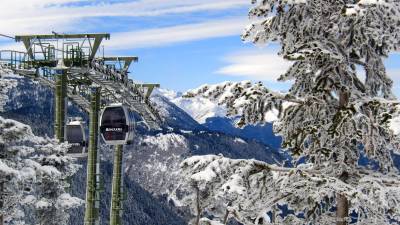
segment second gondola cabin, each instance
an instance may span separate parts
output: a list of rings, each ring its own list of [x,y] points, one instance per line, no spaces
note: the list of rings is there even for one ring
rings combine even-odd
[[[107,145],[120,145],[131,144],[133,140],[135,128],[135,122],[134,115],[126,105],[118,103],[119,104],[113,104],[105,107],[101,114],[100,121],[100,132],[103,139]]]
[[[87,141],[84,126],[84,122],[81,120],[71,120],[66,126],[66,132],[65,138],[66,140],[71,146],[68,150],[67,154],[73,157],[78,158],[83,158],[87,156]]]

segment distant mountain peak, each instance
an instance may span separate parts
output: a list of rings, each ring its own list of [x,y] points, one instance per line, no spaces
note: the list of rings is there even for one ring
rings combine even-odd
[[[163,96],[187,113],[195,120],[200,124],[204,124],[208,118],[217,117],[225,117],[226,113],[226,109],[222,106],[220,106],[216,103],[204,98],[199,97],[193,98],[183,98],[181,92],[176,92],[172,90],[164,89],[159,89],[155,92]]]

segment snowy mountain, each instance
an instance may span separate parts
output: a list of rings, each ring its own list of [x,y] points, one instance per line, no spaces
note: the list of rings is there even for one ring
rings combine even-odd
[[[271,146],[275,148],[280,148],[281,141],[281,137],[275,135],[273,131],[272,122],[277,119],[277,113],[268,113],[268,123],[261,125],[249,125],[242,128],[237,128],[235,125],[237,121],[233,118],[226,117],[226,109],[223,107],[205,98],[198,96],[191,98],[182,98],[183,94],[180,92],[176,92],[172,90],[162,89],[158,89],[156,93],[166,98],[188,114],[200,124],[209,130],[249,139],[254,139]],[[396,117],[391,120],[390,126],[396,135],[400,133],[400,118]]]
[[[237,121],[233,118],[226,117],[226,109],[223,107],[207,99],[201,97],[189,98],[184,98],[182,93],[164,89],[158,89],[155,96],[162,96],[164,97],[191,116],[195,120],[204,127],[211,131],[219,132],[230,135],[236,136],[247,139],[253,139],[276,148],[280,148],[281,138],[275,135],[272,128],[272,123],[268,123],[263,125],[250,125],[243,128],[237,128],[235,125]],[[275,120],[277,115],[271,114],[269,117],[271,122]]]
[[[181,93],[170,90],[164,89],[158,89],[155,94],[161,95],[165,97],[170,101],[190,115],[196,121],[201,124],[204,124],[208,118],[217,117],[225,117],[227,111],[222,107],[204,98],[195,98],[191,99],[183,98]]]
[[[166,92],[163,89],[152,96],[152,101],[157,105],[162,117],[165,119],[164,129],[157,133],[139,135],[135,140],[132,146],[127,147],[125,159],[126,165],[125,171],[130,178],[140,183],[143,188],[157,195],[163,195],[167,194],[174,188],[176,175],[174,173],[178,168],[180,163],[186,158],[192,155],[221,154],[228,157],[235,158],[254,158],[272,163],[282,161],[283,157],[277,149],[254,139],[244,138],[243,139],[238,136],[208,129],[204,124],[200,124],[182,109],[178,103],[183,101],[182,98],[176,101],[171,101],[171,92]],[[189,100],[183,99],[188,102]]]
[[[199,123],[177,105],[183,102],[190,103],[187,99],[176,100],[164,92],[160,91],[152,96],[152,100],[156,103],[165,122],[163,130],[155,132],[146,132],[139,129],[133,145],[125,147],[124,166],[126,175],[124,180],[127,198],[124,204],[124,220],[126,224],[139,225],[185,224],[186,217],[176,211],[165,198],[175,185],[175,172],[181,161],[192,155],[219,154],[233,158],[254,158],[272,163],[283,160],[281,153],[275,148],[253,139],[225,133],[220,131],[216,132]],[[18,85],[8,91],[9,101],[4,106],[4,112],[0,112],[1,116],[18,120],[32,126],[33,132],[40,136],[53,136],[53,91],[25,78],[8,78],[17,80]],[[112,151],[106,146],[102,146],[102,170],[104,182],[104,188],[102,204],[102,224],[107,224],[110,194]],[[85,186],[85,162],[81,162],[82,168],[73,179],[72,192],[75,196],[84,198]],[[81,224],[83,216],[83,207],[73,213],[70,224]],[[81,116],[87,120],[87,116],[76,107],[69,105],[68,110],[68,116]],[[211,113],[215,112],[216,107],[212,107]],[[209,115],[221,115],[217,113]]]

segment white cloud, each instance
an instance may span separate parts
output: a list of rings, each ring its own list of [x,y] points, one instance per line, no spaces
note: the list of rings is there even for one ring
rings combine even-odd
[[[397,94],[399,93],[400,89],[400,68],[394,67],[389,67],[391,68],[387,68],[386,71],[387,75],[393,80],[393,91]],[[357,74],[359,78],[362,82],[365,82],[365,77],[366,79],[365,72],[365,71],[360,65],[357,69]]]
[[[121,17],[155,17],[168,14],[179,14],[206,11],[222,11],[244,6],[249,4],[249,0],[226,0],[222,1],[206,0],[140,0],[116,3],[107,3],[103,1],[71,0],[10,0],[2,2],[2,9],[8,9],[1,12],[0,17],[0,33],[12,36],[14,35],[44,33],[50,33],[54,31],[61,33],[84,32],[91,27],[90,20],[85,21],[86,18],[109,17],[107,21],[103,22],[114,23],[112,18]],[[157,28],[135,31],[129,31],[118,33],[113,33],[110,41],[103,43],[107,46],[111,47],[110,51],[121,49],[143,47],[149,47],[165,45],[173,43],[189,41],[240,34],[243,28],[247,24],[247,20],[244,16],[243,18],[214,20],[193,24],[179,25],[161,28]],[[1,48],[24,50],[21,46],[14,43],[8,43]],[[86,3],[82,5],[70,3]]]
[[[0,50],[13,50],[17,51],[26,52],[26,50],[23,44],[21,43],[12,42],[8,42],[4,44],[1,44],[0,46]]]
[[[265,49],[260,50],[248,51],[239,52],[228,56],[223,59],[229,64],[219,69],[216,73],[224,75],[241,77],[255,80],[270,81],[274,81],[290,67],[292,63],[283,59],[282,57],[278,56],[276,51],[273,51]]]
[[[213,0],[151,0],[143,0],[115,3],[106,3],[103,1],[90,1],[90,4],[80,6],[68,4],[69,3],[83,2],[88,3],[88,1],[82,0],[6,0],[1,3],[2,11],[0,15],[0,31],[9,34],[45,32],[49,33],[52,29],[62,33],[79,29],[78,23],[85,23],[84,18],[103,17],[152,17],[169,14],[178,14],[202,11],[221,10],[225,10],[249,5],[249,0],[226,0],[217,2]]]
[[[210,21],[202,23],[182,25],[176,26],[144,30],[120,33],[111,36],[111,40],[104,43],[106,47],[112,50],[125,49],[131,49],[145,47],[149,47],[162,46],[180,42],[184,42],[204,39],[228,36],[235,35],[239,35],[248,22],[246,18],[234,18],[217,21]]]
[[[258,80],[267,81],[275,81],[281,74],[285,73],[292,63],[288,61],[277,55],[277,51],[268,48],[266,49],[259,49],[251,51],[247,51],[237,52],[233,54],[226,56],[223,60],[228,64],[216,71],[216,73],[224,75],[239,77],[246,79]],[[400,97],[400,68],[392,67],[387,69],[387,73],[390,78],[394,80],[394,92]],[[360,66],[357,70],[361,80],[365,79],[364,72]]]
[[[387,71],[388,76],[392,79],[394,83],[393,84],[393,91],[397,97],[400,97],[400,68],[388,68]]]
[[[398,81],[396,82],[400,82],[400,68],[388,68],[387,71],[388,76],[392,78],[395,82]]]

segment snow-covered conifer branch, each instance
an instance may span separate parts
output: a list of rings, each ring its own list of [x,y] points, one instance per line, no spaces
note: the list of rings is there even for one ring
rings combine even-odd
[[[197,89],[189,91],[183,96],[189,98],[199,96],[207,98],[227,107],[227,116],[232,116],[241,115],[241,119],[238,123],[237,126],[241,127],[247,124],[251,124],[264,123],[266,118],[264,115],[271,111],[276,110],[281,114],[285,102],[288,102],[292,104],[305,104],[307,100],[300,98],[296,98],[292,95],[271,91],[264,86],[261,82],[259,83],[253,84],[249,81],[245,81],[241,82],[226,82],[215,85],[205,85]]]
[[[17,86],[17,84],[16,80],[12,79],[1,79],[2,75],[1,66],[0,64],[0,112],[4,111],[4,107],[9,99],[8,95],[7,95],[9,91],[13,88]],[[5,73],[8,74],[10,73]],[[4,74],[3,75],[4,77]]]
[[[84,203],[80,198],[73,197],[66,193],[66,189],[69,187],[68,178],[75,174],[80,167],[74,163],[73,159],[65,155],[69,146],[66,144],[60,144],[55,140],[35,136],[30,127],[13,120],[10,120],[0,117],[0,180],[3,184],[4,189],[2,195],[4,202],[4,207],[0,209],[0,213],[12,224],[67,224],[69,216],[67,211]]]
[[[390,129],[392,123],[399,115],[399,104],[392,93],[393,82],[388,76],[383,62],[390,52],[400,50],[400,2],[393,0],[344,0],[252,0],[253,6],[249,14],[252,23],[242,35],[243,40],[257,44],[263,44],[274,41],[281,45],[280,56],[295,63],[278,80],[294,82],[287,94],[275,93],[260,83],[242,82],[238,83],[228,82],[217,85],[207,85],[187,93],[187,97],[205,97],[226,106],[228,115],[241,117],[238,126],[266,122],[266,114],[271,111],[277,111],[279,115],[274,125],[275,132],[283,138],[282,147],[292,153],[294,166],[312,165],[312,170],[319,173],[308,173],[303,170],[294,169],[289,172],[277,172],[264,168],[263,173],[257,171],[253,160],[231,161],[227,159],[211,160],[209,156],[183,170],[187,172],[187,180],[200,189],[202,209],[210,207],[207,213],[221,217],[228,207],[234,214],[237,220],[250,224],[262,224],[257,218],[273,211],[268,202],[284,192],[293,194],[279,202],[304,215],[306,220],[294,213],[283,218],[281,223],[292,224],[332,224],[345,225],[351,211],[358,215],[357,221],[361,224],[375,223],[390,224],[392,220],[399,221],[398,212],[394,207],[400,199],[397,182],[398,172],[393,164],[392,153],[399,151],[399,137]],[[231,191],[226,191],[227,181],[235,184],[234,198]],[[266,196],[265,200],[253,199],[261,194]],[[363,166],[358,162],[364,157],[368,161]],[[341,208],[335,212],[331,209],[337,206]]]
[[[177,191],[182,197],[182,193],[191,193],[180,199],[181,203],[192,205],[193,213],[196,214],[195,205],[201,205],[201,216],[213,215],[221,222],[225,221],[226,210],[230,211],[229,216],[245,224],[270,224],[265,218],[268,212],[274,211],[276,218],[269,218],[280,224],[292,224],[293,221],[278,215],[283,215],[281,206],[287,205],[290,210],[294,210],[294,214],[304,214],[305,218],[297,218],[298,224],[328,224],[324,218],[329,216],[335,206],[335,197],[337,193],[344,194],[351,203],[351,209],[359,213],[358,221],[369,221],[370,217],[377,218],[381,221],[388,221],[388,218],[399,219],[400,211],[396,206],[400,193],[399,185],[397,181],[400,177],[396,174],[385,175],[378,177],[378,173],[355,176],[350,184],[346,183],[339,179],[314,171],[312,164],[300,165],[296,168],[282,168],[254,160],[229,159],[222,156],[206,155],[208,156],[195,156],[185,160],[181,165],[181,173],[184,180],[179,186]],[[193,188],[198,190],[199,196],[194,196]],[[196,198],[200,202],[192,202]],[[381,214],[375,217],[375,213]]]

